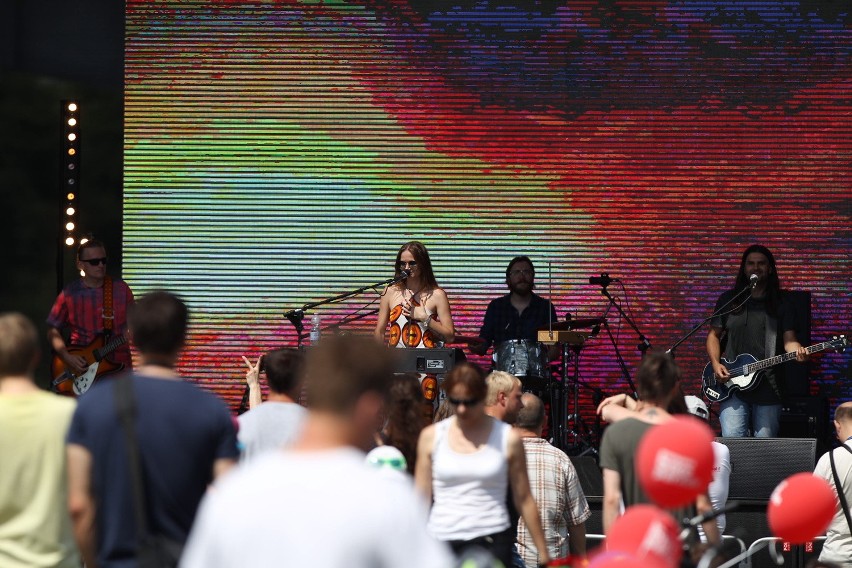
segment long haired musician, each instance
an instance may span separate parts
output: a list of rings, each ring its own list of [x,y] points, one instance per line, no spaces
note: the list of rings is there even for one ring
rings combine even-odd
[[[454,340],[455,334],[449,301],[446,294],[436,281],[427,249],[423,244],[417,241],[412,241],[402,245],[397,254],[394,268],[396,277],[405,276],[402,280],[387,287],[383,293],[380,304],[378,318],[374,333],[377,339],[384,341],[386,337],[388,345],[401,348],[436,347]]]

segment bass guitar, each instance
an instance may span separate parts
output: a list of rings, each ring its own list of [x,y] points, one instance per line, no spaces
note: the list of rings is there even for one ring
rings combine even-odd
[[[67,351],[73,355],[78,355],[84,358],[87,366],[84,372],[78,375],[68,368],[58,355],[54,355],[51,366],[51,373],[53,377],[52,385],[55,392],[67,395],[80,395],[88,391],[96,380],[102,376],[118,372],[124,368],[124,364],[112,362],[107,358],[113,351],[127,342],[125,335],[114,335],[107,340],[104,335],[99,335],[88,346],[70,346]]]
[[[755,388],[761,375],[764,370],[796,358],[796,352],[790,352],[758,361],[755,357],[749,354],[739,354],[733,362],[722,357],[721,362],[728,370],[730,377],[724,384],[717,380],[714,373],[712,363],[708,363],[703,370],[702,379],[702,390],[705,397],[711,402],[720,402],[729,398],[733,392],[738,390],[747,391]],[[806,353],[811,354],[830,349],[840,352],[848,346],[846,335],[835,336],[832,340],[812,345],[806,348]]]

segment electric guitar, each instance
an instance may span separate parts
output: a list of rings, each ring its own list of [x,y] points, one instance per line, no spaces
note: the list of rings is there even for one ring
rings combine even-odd
[[[708,363],[703,370],[702,379],[702,390],[705,397],[711,402],[721,402],[730,397],[733,392],[738,390],[747,391],[755,388],[761,375],[764,370],[796,358],[796,352],[789,352],[759,361],[753,356],[749,354],[740,354],[732,361],[722,358],[721,362],[729,370],[730,378],[724,383],[720,382],[715,378],[712,363]],[[839,352],[845,349],[849,343],[845,335],[835,336],[832,340],[812,345],[806,348],[808,355],[829,349],[833,349]]]
[[[88,391],[96,380],[102,376],[120,371],[124,368],[124,364],[111,362],[107,357],[116,349],[126,343],[128,339],[123,335],[114,335],[107,341],[104,335],[98,335],[88,346],[71,346],[67,349],[70,354],[82,356],[86,361],[87,367],[83,373],[78,375],[68,368],[58,355],[54,355],[51,366],[51,373],[53,377],[52,386],[57,393],[68,395],[80,395]]]

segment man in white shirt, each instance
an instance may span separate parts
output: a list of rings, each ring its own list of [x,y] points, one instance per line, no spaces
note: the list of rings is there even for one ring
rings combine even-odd
[[[180,565],[185,568],[308,566],[323,568],[392,568],[400,566],[419,568],[448,568],[454,564],[448,548],[431,537],[426,531],[427,508],[409,485],[389,483],[383,475],[366,463],[364,451],[372,446],[374,433],[378,430],[394,370],[388,351],[371,338],[355,336],[328,336],[309,352],[306,364],[306,382],[309,410],[300,435],[290,449],[270,452],[249,462],[207,494]]]
[[[246,379],[249,390],[250,410],[238,417],[239,425],[238,438],[242,460],[250,459],[263,452],[288,446],[297,438],[307,413],[306,409],[297,402],[302,389],[303,355],[301,351],[294,349],[275,349],[267,353],[253,366],[248,359],[242,357],[248,366]],[[269,394],[266,402],[261,402],[261,393],[259,377],[260,372],[264,370],[269,388]]]
[[[848,508],[852,503],[852,401],[839,405],[835,412],[834,424],[841,446],[823,455],[818,462],[814,474],[826,479],[838,495],[842,492],[845,498]],[[852,568],[852,529],[841,504],[838,498],[834,516],[827,530],[826,537],[819,560],[826,562],[833,562],[845,568]],[[833,455],[833,459],[840,485],[838,488],[832,470],[830,455]]]
[[[724,444],[713,441],[714,461],[713,478],[708,488],[708,493],[713,509],[717,511],[723,508],[726,504],[729,491],[729,483],[731,471],[730,452],[729,448]],[[693,395],[688,395],[684,397],[688,409],[691,414],[705,421],[709,420],[709,410],[704,401]],[[723,514],[716,517],[716,523],[719,529],[719,533],[723,535],[726,525],[726,516]],[[698,526],[699,531],[702,541],[706,541],[702,528]]]

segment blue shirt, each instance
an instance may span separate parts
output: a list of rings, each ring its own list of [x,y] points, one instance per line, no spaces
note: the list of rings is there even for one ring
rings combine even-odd
[[[218,458],[238,458],[234,425],[225,403],[216,396],[188,382],[133,375],[132,379],[137,410],[136,431],[142,465],[150,533],[162,535],[174,541],[185,543],[200,502],[213,478],[213,465]],[[79,398],[66,442],[85,447],[92,455],[91,492],[96,504],[96,546],[99,565],[107,567],[136,567],[137,536],[134,512],[133,489],[129,467],[125,433],[115,409],[114,380],[103,380]]]

